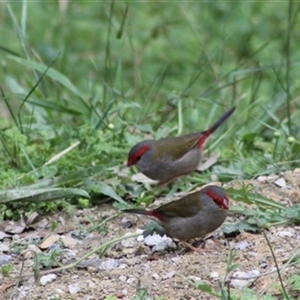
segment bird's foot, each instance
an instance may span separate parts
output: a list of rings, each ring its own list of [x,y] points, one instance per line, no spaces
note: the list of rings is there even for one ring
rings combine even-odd
[[[196,247],[189,243],[185,241],[181,241],[183,244],[193,251],[200,253],[203,253],[205,247],[205,243],[204,241],[200,247]],[[206,249],[205,252],[209,252],[211,251]]]

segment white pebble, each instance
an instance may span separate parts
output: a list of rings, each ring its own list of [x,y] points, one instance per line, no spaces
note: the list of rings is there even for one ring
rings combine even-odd
[[[161,251],[165,250],[169,247],[175,247],[175,245],[171,238],[170,238],[165,235],[162,238],[161,236],[157,234],[152,234],[154,235],[148,235],[144,240],[145,245],[149,246],[153,246],[152,252],[153,251]]]
[[[174,257],[170,259],[172,260],[172,262],[176,263],[180,261],[181,259],[181,257]]]
[[[42,276],[40,279],[40,284],[45,286],[46,284],[50,283],[56,279],[57,277],[57,275],[55,274],[49,274]]]
[[[130,284],[128,285],[133,285],[134,282],[135,284],[136,279],[133,277],[131,277],[127,279],[126,283]]]
[[[177,273],[174,271],[172,271],[163,276],[163,279],[169,279],[173,277],[175,277],[173,276]]]
[[[257,276],[261,274],[260,273],[259,270],[253,270],[246,272],[238,271],[234,273],[233,272],[233,277],[238,278],[242,278],[240,279],[232,279],[231,282],[231,286],[235,287],[233,288],[241,289],[252,284],[256,279]]]
[[[267,177],[265,176],[259,176],[256,180],[260,182],[264,182],[267,181]]]
[[[121,241],[121,244],[123,248],[135,248],[137,246],[137,242],[136,238],[127,238],[129,239],[125,239]]]
[[[94,288],[96,285],[92,280],[89,280],[87,281],[89,288]]]
[[[142,242],[144,239],[143,235],[141,235],[137,237],[137,241]]]
[[[117,268],[119,265],[120,264],[118,260],[114,259],[108,259],[102,262],[101,263],[99,267],[99,269],[104,270]]]
[[[9,247],[8,245],[4,243],[0,243],[0,252],[8,252],[10,248]]]
[[[293,236],[293,233],[289,231],[285,230],[287,231],[282,231],[276,232],[276,235],[282,238],[289,238]]]
[[[158,280],[160,279],[160,277],[157,273],[153,273],[152,276],[153,279]]]
[[[244,250],[251,245],[246,241],[242,241],[237,243],[236,242],[235,249],[240,250]]]
[[[219,273],[215,271],[214,271],[209,275],[211,279],[217,279],[219,277]]]
[[[274,184],[282,188],[285,187],[286,187],[287,184],[286,183],[285,179],[281,177],[282,178],[277,179],[274,183],[276,183]]]
[[[122,282],[126,282],[127,278],[127,276],[123,275],[122,274],[119,278],[120,281]]]
[[[59,294],[63,294],[64,292],[64,291],[58,288],[57,287],[56,292]]]
[[[190,275],[192,276],[188,276],[188,278],[196,282],[202,281],[201,280],[201,278],[196,276]]]
[[[77,294],[81,289],[80,285],[77,283],[72,284],[68,285],[68,287],[70,294]]]

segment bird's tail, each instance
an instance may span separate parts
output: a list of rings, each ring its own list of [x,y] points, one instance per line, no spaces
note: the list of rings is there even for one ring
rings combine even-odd
[[[126,213],[131,213],[143,215],[149,215],[149,211],[142,209],[124,209],[126,210],[121,210]]]
[[[231,115],[235,110],[237,108],[233,107],[220,117],[217,122],[214,123],[210,128],[203,132],[202,131],[202,135],[198,141],[198,147],[201,148],[204,144],[207,139],[222,123],[231,116]]]

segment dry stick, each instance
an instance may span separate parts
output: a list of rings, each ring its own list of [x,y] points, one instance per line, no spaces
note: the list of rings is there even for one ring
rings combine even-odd
[[[141,235],[141,233],[134,233],[136,234],[128,235],[124,235],[111,240],[99,246],[93,250],[84,255],[79,259],[73,263],[60,267],[54,269],[50,269],[43,271],[40,272],[40,275],[45,275],[51,273],[59,272],[70,269],[74,268],[84,260],[88,258],[90,256],[99,251],[105,252],[108,247],[112,244],[120,241],[124,239],[132,238],[137,237]],[[25,274],[21,276],[19,276],[19,280],[27,278],[32,276],[32,274]]]
[[[15,283],[15,287],[14,291],[11,296],[10,299],[11,300],[12,300],[15,294],[16,294],[16,290],[20,282],[21,282],[22,276],[24,265],[25,258],[23,255],[21,265],[21,269],[18,277],[17,278],[16,282]],[[24,254],[28,252],[32,252],[35,257],[36,257],[37,253],[32,250],[27,250]]]
[[[287,299],[289,300],[289,298],[284,285],[283,282],[280,271],[279,265],[278,265],[276,257],[270,242],[265,231],[265,230],[257,218],[255,218],[257,224],[260,228],[261,229],[266,240],[269,248],[271,252],[271,254],[275,264],[281,286],[283,290],[283,292],[286,298]]]

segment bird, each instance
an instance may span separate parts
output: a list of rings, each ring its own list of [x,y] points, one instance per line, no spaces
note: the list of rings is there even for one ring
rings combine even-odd
[[[179,177],[189,174],[196,170],[200,162],[205,143],[209,137],[223,122],[231,116],[235,109],[235,106],[229,110],[215,123],[208,129],[204,131],[189,134],[177,137],[168,137],[157,140],[145,140],[138,143],[130,149],[128,156],[127,167],[136,166],[139,171],[151,179],[159,182],[159,185],[164,185]]]
[[[203,237],[219,228],[223,223],[228,215],[229,207],[229,198],[225,190],[221,187],[214,185],[209,185],[200,190],[189,194],[179,199],[161,206],[155,209],[126,209],[122,212],[145,215],[157,221],[163,228],[168,236],[174,239],[177,239],[185,244],[186,246],[195,251],[200,251],[187,242],[187,240]]]

